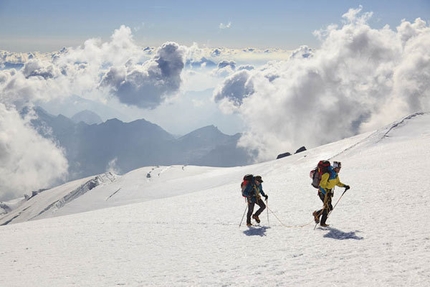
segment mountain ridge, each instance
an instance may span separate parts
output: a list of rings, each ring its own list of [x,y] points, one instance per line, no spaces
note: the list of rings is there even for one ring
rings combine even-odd
[[[65,155],[69,163],[69,174],[68,181],[112,170],[121,174],[143,166],[158,165],[188,165],[231,166],[244,165],[252,162],[252,157],[243,149],[237,146],[240,134],[231,136],[223,134],[215,126],[211,125],[198,129],[178,138],[169,133],[154,123],[141,119],[126,123],[114,118],[98,124],[88,124],[82,121],[76,122],[62,115],[55,116],[51,115],[41,108],[34,109],[38,117],[32,120],[32,124],[39,134],[56,142],[65,150]],[[21,114],[28,112],[24,109]]]

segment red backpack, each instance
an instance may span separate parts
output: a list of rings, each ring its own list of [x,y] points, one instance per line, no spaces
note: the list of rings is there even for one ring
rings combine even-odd
[[[326,160],[320,160],[316,168],[310,171],[310,178],[312,179],[312,183],[311,184],[313,187],[318,189],[319,187],[319,182],[320,184],[322,174],[328,172],[328,168],[330,167],[330,162]]]
[[[244,192],[247,185],[253,180],[254,176],[251,174],[247,174],[243,177],[243,181],[241,183],[241,188],[242,196],[245,197],[247,196],[243,194],[245,193]]]

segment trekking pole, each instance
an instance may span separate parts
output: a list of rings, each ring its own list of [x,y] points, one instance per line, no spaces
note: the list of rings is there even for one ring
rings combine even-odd
[[[333,211],[335,207],[336,207],[340,200],[348,189],[345,188],[344,192],[343,192],[337,201],[332,210]]]
[[[327,218],[329,217],[329,216],[335,208],[345,193],[348,189],[346,187],[345,189],[337,201],[333,207],[333,209],[328,213]]]
[[[244,217],[248,207],[248,206],[247,204],[241,220],[239,226],[240,228],[243,221]]]

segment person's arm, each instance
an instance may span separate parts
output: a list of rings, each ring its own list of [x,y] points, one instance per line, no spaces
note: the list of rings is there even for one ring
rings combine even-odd
[[[262,184],[260,184],[259,189],[259,190],[263,197],[265,197],[266,201],[268,198],[268,194],[267,196],[263,190]]]
[[[264,196],[266,196],[263,190],[263,188],[262,184],[260,184],[259,189],[260,193]]]
[[[338,180],[336,185],[340,187],[345,187],[347,191],[349,189],[350,189],[349,185],[345,184],[340,181],[340,177],[338,175]]]

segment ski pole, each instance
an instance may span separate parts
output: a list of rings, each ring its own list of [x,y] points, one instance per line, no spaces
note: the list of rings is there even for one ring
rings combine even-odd
[[[240,228],[243,221],[243,219],[247,210],[248,206],[248,204],[247,204],[244,212],[242,218],[240,222],[239,226]]]
[[[268,226],[270,226],[269,215],[269,214],[268,199],[267,197],[266,201],[267,209],[267,216]]]

